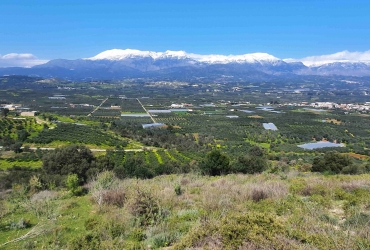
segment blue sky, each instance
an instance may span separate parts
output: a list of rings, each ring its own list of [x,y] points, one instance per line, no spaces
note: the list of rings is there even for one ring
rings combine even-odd
[[[295,0],[222,1],[216,0],[209,1],[193,0],[166,1],[162,0],[151,1],[131,0],[108,1],[80,0],[0,0],[0,55],[11,53],[30,53],[42,59],[66,58],[71,59],[93,56],[105,50],[116,48],[160,51],[171,50],[184,50],[188,52],[200,54],[241,54],[257,52],[265,52],[280,58],[301,58],[314,55],[329,54],[344,50],[355,51],[370,51],[370,1],[316,0],[299,1]]]

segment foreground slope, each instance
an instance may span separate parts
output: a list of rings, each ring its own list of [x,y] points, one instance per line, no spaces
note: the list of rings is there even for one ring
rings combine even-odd
[[[327,176],[300,173],[293,171],[286,176],[272,174],[250,175],[232,175],[217,177],[204,177],[194,174],[162,176],[149,180],[126,179],[121,181],[117,180],[109,173],[103,173],[93,182],[88,185],[89,193],[80,197],[73,197],[69,191],[43,191],[31,194],[16,188],[2,203],[0,243],[4,249],[22,248],[27,249],[37,248],[70,249],[152,249],[168,247],[173,249],[366,249],[370,247],[368,235],[370,231],[369,223],[370,219],[369,200],[370,175],[325,177]]]

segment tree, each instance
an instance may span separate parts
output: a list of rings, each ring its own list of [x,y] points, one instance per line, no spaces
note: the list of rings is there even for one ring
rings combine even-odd
[[[91,150],[84,146],[80,145],[69,145],[54,150],[43,156],[43,169],[47,175],[63,175],[76,174],[81,182],[86,182],[86,173],[89,168],[93,168],[95,165],[95,158],[92,153]]]
[[[1,113],[3,117],[7,117],[8,113],[9,113],[9,109],[7,108],[3,108],[1,112]]]
[[[140,179],[152,178],[154,175],[153,171],[149,168],[148,164],[140,157],[136,156],[127,159],[123,165],[115,166],[114,171],[117,177],[123,179],[121,178],[131,177],[142,178]]]
[[[327,171],[338,174],[339,173],[353,173],[353,169],[355,168],[352,167],[353,163],[352,160],[348,156],[340,154],[341,153],[330,151],[332,152],[328,152],[322,157],[318,157],[314,158],[312,166],[312,171],[315,172],[325,172]]]
[[[24,142],[30,135],[26,130],[22,129],[23,130],[19,130],[18,129],[17,134],[18,141]]]
[[[90,168],[87,172],[87,177],[90,178],[94,177],[99,173],[105,171],[111,171],[118,168],[118,172],[116,174],[118,177],[123,178],[124,174],[121,170],[123,169],[123,165],[125,158],[125,154],[124,150],[107,150],[106,155],[97,157],[95,162],[95,166],[94,168]]]
[[[267,161],[265,153],[260,147],[255,146],[250,149],[250,150],[248,155],[243,155],[239,157],[237,161],[232,167],[232,171],[235,172],[249,174],[260,173],[268,168],[268,161]]]
[[[212,176],[225,174],[229,173],[230,169],[230,163],[229,165],[230,160],[229,160],[228,156],[222,153],[218,150],[214,150],[209,153],[206,156],[205,160],[201,162],[200,167],[203,173],[207,174]]]
[[[21,153],[22,151],[21,146],[22,148],[22,143],[17,141],[18,142],[13,143],[15,144],[10,145],[10,149],[12,150],[16,153]]]

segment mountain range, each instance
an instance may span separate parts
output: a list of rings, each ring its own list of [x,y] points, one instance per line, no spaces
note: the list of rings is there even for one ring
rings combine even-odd
[[[28,75],[46,77],[57,77],[69,79],[117,79],[137,77],[150,77],[165,78],[188,79],[194,77],[216,78],[223,77],[227,77],[242,80],[264,80],[274,78],[282,78],[296,76],[314,75],[329,76],[370,76],[370,63],[358,61],[338,61],[321,64],[305,65],[302,61],[280,59],[266,53],[256,53],[240,55],[202,55],[187,53],[183,51],[168,51],[162,52],[144,51],[128,49],[123,50],[119,49],[115,49],[105,51],[93,57],[73,60],[61,59],[51,60],[44,64],[34,66],[30,68],[13,67],[7,68],[0,68],[0,75]]]

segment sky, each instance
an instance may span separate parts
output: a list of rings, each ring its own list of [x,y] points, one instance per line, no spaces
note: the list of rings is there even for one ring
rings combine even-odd
[[[134,49],[155,51],[178,50],[199,54],[220,54],[224,55],[263,52],[271,54],[279,58],[306,58],[314,56],[330,55],[339,52],[346,51],[353,56],[363,53],[370,53],[370,0],[308,0],[304,1],[290,0],[232,0],[226,1],[214,0],[210,1],[194,0],[158,0],[154,1],[110,0],[101,1],[89,0],[65,0],[61,1],[51,0],[0,0],[0,68],[14,63],[25,67],[27,63],[39,64],[46,60],[59,58],[72,59],[91,57],[103,51],[111,49]]]

